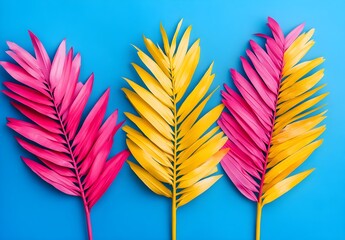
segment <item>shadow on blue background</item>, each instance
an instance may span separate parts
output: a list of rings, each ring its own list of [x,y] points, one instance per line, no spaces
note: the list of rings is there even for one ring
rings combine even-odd
[[[91,72],[95,72],[95,82],[89,108],[108,86],[112,90],[107,114],[118,108],[122,121],[124,111],[133,111],[120,89],[126,85],[122,75],[139,81],[130,65],[132,61],[139,62],[131,43],[143,48],[142,33],[160,44],[159,23],[162,22],[171,36],[179,19],[184,18],[184,27],[193,24],[192,39],[201,38],[201,58],[196,76],[200,76],[214,59],[216,77],[213,87],[226,83],[231,85],[228,69],[232,67],[239,68],[239,56],[244,54],[253,33],[267,31],[266,24],[267,15],[274,17],[286,32],[302,22],[306,22],[306,29],[316,28],[315,40],[316,44],[306,58],[323,56],[327,59],[323,66],[326,70],[326,75],[322,82],[328,84],[326,89],[330,94],[325,101],[329,110],[326,121],[327,129],[324,135],[325,142],[300,169],[316,167],[316,171],[300,185],[278,200],[264,207],[262,223],[262,239],[325,239],[338,240],[345,239],[345,192],[344,155],[345,143],[344,110],[345,98],[344,61],[345,51],[343,45],[345,37],[345,1],[332,1],[253,1],[232,3],[228,1],[175,0],[137,1],[52,1],[10,1],[0,0],[0,60],[9,60],[5,53],[7,40],[13,41],[27,49],[32,49],[27,31],[32,30],[41,39],[51,56],[63,38],[67,38],[67,43],[82,55],[81,81],[85,81]],[[80,200],[60,193],[34,175],[22,162],[18,156],[28,154],[18,146],[13,137],[13,133],[5,125],[7,116],[19,117],[18,113],[11,107],[8,100],[1,93],[0,98],[0,239],[9,240],[19,239],[34,240],[60,239],[69,240],[87,238],[83,209]],[[95,239],[136,239],[162,240],[170,238],[170,200],[154,194],[143,185],[125,164],[117,178],[108,191],[95,206],[91,213]],[[223,177],[207,192],[178,211],[178,239],[232,239],[236,240],[253,239],[256,205],[239,194],[227,177]],[[125,134],[121,131],[116,137],[113,154],[125,148]],[[210,101],[210,107],[220,103],[220,93]],[[10,78],[1,68],[0,73],[1,83]]]

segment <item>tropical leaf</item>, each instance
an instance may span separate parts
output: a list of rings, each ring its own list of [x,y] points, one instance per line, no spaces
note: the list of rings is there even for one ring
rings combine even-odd
[[[151,57],[136,47],[139,57],[147,69],[141,67],[133,63],[133,67],[146,87],[142,87],[129,79],[125,79],[133,90],[123,89],[127,97],[136,110],[139,116],[126,112],[126,116],[136,125],[137,129],[127,126],[122,129],[127,133],[127,145],[132,154],[139,164],[133,162],[129,162],[130,167],[149,189],[155,193],[172,199],[172,239],[176,239],[176,210],[201,194],[214,184],[222,175],[211,175],[217,171],[217,165],[226,153],[227,149],[221,149],[227,140],[223,133],[217,133],[220,127],[215,127],[208,131],[219,117],[223,109],[223,104],[219,105],[200,117],[201,113],[214,91],[206,95],[215,76],[212,72],[212,63],[197,85],[187,96],[186,92],[198,64],[200,53],[199,40],[195,41],[188,49],[191,29],[189,25],[178,44],[177,37],[182,23],[181,19],[170,43],[164,28],[161,26],[161,32],[163,40],[163,49],[144,36],[144,43]]]
[[[87,220],[89,239],[92,239],[92,233],[90,215],[90,210],[105,192],[115,178],[124,162],[130,154],[128,150],[124,150],[106,161],[113,144],[113,137],[122,124],[116,124],[118,112],[114,112],[102,123],[105,114],[109,96],[109,88],[100,98],[88,114],[84,122],[81,122],[81,117],[91,92],[94,79],[93,73],[84,85],[78,81],[81,62],[81,58],[79,54],[74,55],[72,48],[66,53],[65,39],[60,45],[52,62],[42,44],[34,34],[29,31],[35,53],[35,57],[19,46],[12,42],[8,42],[9,49],[6,53],[12,57],[16,64],[8,62],[0,62],[1,66],[19,83],[3,82],[7,89],[2,92],[13,100],[12,105],[26,117],[26,121],[8,118],[8,126],[27,140],[15,137],[21,146],[41,161],[37,162],[24,157],[22,159],[29,168],[45,181],[64,193],[82,198]]]
[[[290,176],[292,172],[296,169],[321,145],[322,141],[317,139],[325,129],[325,126],[318,126],[325,117],[326,111],[315,115],[316,111],[320,109],[317,105],[328,93],[318,93],[325,85],[316,87],[317,83],[322,79],[324,70],[312,71],[323,62],[324,58],[318,58],[306,61],[300,61],[314,44],[312,37],[314,29],[301,34],[304,24],[298,26],[285,37],[278,23],[273,18],[268,18],[268,25],[273,35],[256,34],[266,40],[265,49],[254,41],[250,41],[251,48],[246,51],[249,60],[241,56],[241,60],[245,75],[231,68],[231,74],[238,93],[225,85],[225,91],[222,91],[223,102],[228,112],[223,112],[218,123],[229,139],[225,146],[231,149],[221,162],[223,168],[236,187],[244,196],[258,204],[256,239],[260,239],[260,226],[261,210],[264,205],[276,199],[290,190],[308,176],[314,169]]]

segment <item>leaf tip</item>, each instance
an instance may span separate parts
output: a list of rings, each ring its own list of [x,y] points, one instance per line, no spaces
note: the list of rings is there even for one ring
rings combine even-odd
[[[278,24],[276,20],[272,17],[268,16],[267,20],[269,25],[271,23]]]
[[[313,168],[309,169],[299,174],[303,176],[303,179],[307,178],[310,174],[316,170],[316,168]]]
[[[124,120],[120,122],[117,124],[117,126],[122,127],[123,125],[126,121],[127,120]]]
[[[256,42],[252,39],[249,40],[249,43],[253,49],[254,48],[256,47]]]
[[[61,49],[61,51],[65,52],[66,50],[66,38],[63,38],[63,39],[60,44],[58,49],[62,48]]]
[[[224,176],[224,174],[219,174],[215,176],[216,180],[216,181],[220,179],[220,178]]]
[[[105,102],[108,102],[109,97],[110,93],[110,88],[108,87],[102,96],[102,99],[104,97],[105,98]]]
[[[164,28],[162,22],[160,22],[160,29],[161,31],[165,29]]]
[[[124,87],[122,88],[121,89],[125,94],[128,89]]]
[[[331,92],[328,92],[324,93],[325,97],[329,95],[330,93]],[[325,85],[327,85],[326,83]],[[326,111],[327,111],[327,110],[326,109]]]
[[[15,43],[7,40],[6,42],[7,46],[11,49],[16,45]]]
[[[229,152],[230,150],[230,148],[228,147],[224,148],[223,148],[219,151],[223,151],[225,154]]]
[[[209,68],[211,73],[212,70],[214,65],[214,61],[212,61]]]
[[[190,25],[188,26],[186,31],[188,31],[190,33],[192,29],[192,25]]]
[[[37,40],[38,40],[37,36],[30,30],[28,30],[29,35],[32,41]]]
[[[129,149],[125,149],[124,151],[123,149],[124,154],[128,156],[126,158],[130,156],[131,152],[130,153]],[[128,161],[128,160],[127,159],[127,161]]]
[[[125,77],[122,77],[129,85],[132,81],[131,80]]]
[[[230,73],[232,78],[235,79],[236,77],[237,71],[234,69],[230,69]]]
[[[93,71],[90,75],[89,79],[93,84],[94,79],[94,75]]]
[[[13,121],[13,118],[9,117],[6,117],[7,123],[9,123]]]
[[[133,47],[139,52],[141,51],[136,45],[132,44],[130,45]]]
[[[247,60],[246,59],[246,58],[242,56],[240,56],[240,59],[242,62]]]

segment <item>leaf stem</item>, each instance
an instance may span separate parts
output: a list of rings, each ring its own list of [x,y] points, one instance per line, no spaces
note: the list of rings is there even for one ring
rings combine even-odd
[[[177,158],[177,114],[175,92],[174,95],[173,99],[174,103],[174,110],[173,108],[174,116],[174,156],[173,161],[174,159],[173,166],[173,182],[172,189],[173,187],[172,200],[172,240],[176,240],[176,196],[177,198],[176,191],[176,184]]]
[[[91,240],[93,239],[92,234],[92,227],[91,223],[90,212],[87,205],[84,204],[85,213],[87,222],[87,223],[88,239]]]
[[[80,189],[80,192],[84,207],[86,216],[88,233],[88,239],[91,240],[93,239],[92,234],[91,222],[90,215],[90,210],[89,210],[86,198],[85,193],[84,187],[83,187],[80,174],[78,168],[77,164],[72,148],[71,144],[71,140],[68,135],[66,131],[66,128],[64,124],[62,119],[62,115],[59,110],[55,100],[54,97],[53,92],[49,83],[48,82],[48,87],[52,102],[53,102],[55,111],[57,116],[63,133],[61,134],[65,137],[66,143],[68,147],[69,153],[72,160],[73,167],[75,171],[79,189]]]
[[[276,108],[274,110],[272,121],[272,128],[271,128],[269,140],[264,163],[262,178],[261,178],[259,191],[258,196],[257,205],[257,209],[256,230],[256,240],[260,240],[260,232],[261,216],[262,206],[263,208],[262,201],[262,194],[265,178],[265,176],[267,172],[267,168],[268,158],[271,146],[272,139],[274,130],[274,126],[276,121],[277,113],[277,105],[279,97],[279,92],[281,87],[282,79],[282,71],[284,64],[284,62],[282,62],[281,71],[279,77],[280,80],[278,86],[278,91],[276,96],[275,103]]]
[[[262,204],[263,203],[259,202],[257,204],[257,209],[256,224],[256,235],[255,239],[257,240],[260,240],[260,236],[261,220],[262,208]]]
[[[173,98],[173,104],[174,126],[173,130],[174,138],[173,143],[174,147],[173,166],[173,176],[172,191],[173,189],[172,196],[172,218],[171,222],[172,226],[171,230],[172,234],[171,240],[176,240],[176,223],[177,201],[177,188],[176,184],[177,176],[177,147],[178,143],[177,118],[177,104],[176,100],[175,83],[175,77],[174,68],[172,62],[172,58],[170,55],[170,78],[172,82]]]
[[[172,230],[172,240],[176,240],[176,197],[173,195],[175,195],[173,192],[172,207],[172,227],[171,232]]]

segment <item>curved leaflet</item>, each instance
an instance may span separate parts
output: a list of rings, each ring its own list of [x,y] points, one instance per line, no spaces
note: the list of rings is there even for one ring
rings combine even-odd
[[[176,210],[201,194],[214,184],[222,175],[211,175],[217,171],[217,165],[229,149],[221,149],[227,140],[223,133],[218,131],[219,127],[211,127],[219,117],[223,109],[222,103],[202,116],[201,113],[214,91],[207,93],[215,76],[212,72],[212,63],[190,94],[185,94],[198,64],[200,53],[199,40],[195,41],[189,48],[189,42],[191,26],[186,29],[179,43],[177,43],[177,38],[182,22],[178,26],[170,43],[165,30],[161,25],[161,31],[163,42],[163,48],[155,44],[149,39],[144,36],[144,42],[150,56],[137,48],[137,54],[146,68],[145,69],[136,64],[132,65],[146,87],[141,86],[129,79],[125,79],[133,90],[122,89],[137,112],[139,116],[129,113],[125,115],[133,122],[137,129],[126,126],[122,129],[127,133],[127,145],[132,154],[139,164],[129,162],[130,167],[143,183],[155,193],[172,199],[172,239],[176,239]]]
[[[15,137],[19,144],[29,152],[36,156],[39,161],[34,161],[25,157],[21,157],[26,165],[41,178],[59,190],[69,195],[80,197],[83,203],[86,215],[89,239],[92,239],[92,233],[90,215],[90,210],[107,189],[115,178],[130,153],[125,150],[112,157],[107,161],[113,142],[113,137],[122,124],[116,124],[118,113],[114,111],[103,123],[109,96],[109,89],[103,94],[88,114],[83,123],[81,117],[91,92],[94,79],[93,73],[84,84],[78,81],[81,62],[81,58],[79,54],[74,55],[72,48],[66,54],[66,45],[65,40],[61,43],[52,62],[38,38],[30,31],[30,36],[34,47],[35,57],[19,46],[12,42],[8,42],[9,49],[7,53],[17,63],[0,62],[1,66],[18,82],[3,82],[7,89],[2,92],[13,100],[12,105],[25,116],[27,121],[8,118],[8,126],[24,138]]]
[[[320,113],[316,113],[321,107],[316,105],[329,93],[318,93],[325,85],[317,85],[322,78],[324,70],[314,70],[325,60],[321,58],[304,61],[300,61],[314,44],[312,37],[314,29],[301,34],[304,24],[297,27],[285,37],[276,20],[268,17],[268,25],[273,35],[256,34],[266,40],[265,49],[254,41],[250,41],[251,49],[246,50],[247,58],[241,57],[241,60],[245,75],[231,68],[231,75],[239,93],[225,85],[225,91],[222,91],[223,102],[228,111],[223,113],[218,123],[230,140],[225,145],[231,149],[221,162],[222,167],[239,191],[247,198],[257,203],[257,216],[256,239],[260,239],[260,224],[262,207],[283,195],[307,177],[314,169],[291,175],[323,142],[317,138],[325,131],[325,125],[318,126],[324,120],[326,111]]]

